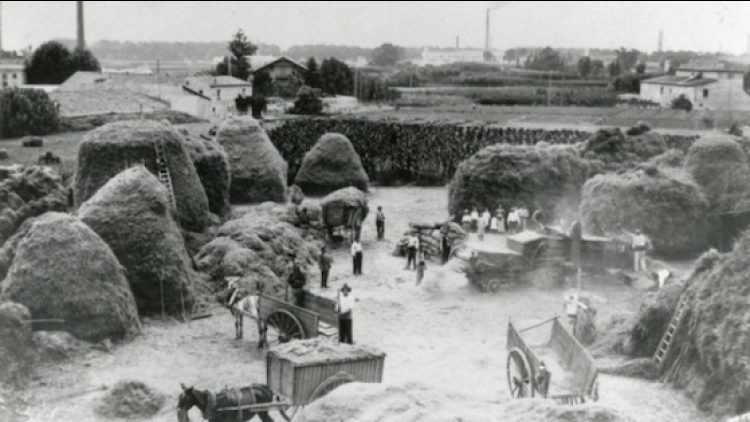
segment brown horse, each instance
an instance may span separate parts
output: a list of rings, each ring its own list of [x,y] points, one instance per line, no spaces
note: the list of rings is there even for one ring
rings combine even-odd
[[[177,409],[179,422],[189,422],[188,411],[195,406],[199,408],[204,418],[210,422],[226,422],[249,421],[257,414],[263,422],[273,422],[267,411],[257,412],[242,410],[218,411],[222,408],[271,403],[278,399],[271,389],[261,384],[251,384],[253,385],[235,389],[225,389],[216,394],[206,390],[202,391],[182,385],[183,393],[179,396]]]

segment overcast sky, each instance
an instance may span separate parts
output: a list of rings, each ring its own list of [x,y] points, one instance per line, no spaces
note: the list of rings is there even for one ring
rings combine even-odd
[[[458,35],[462,46],[484,46],[485,11],[491,3],[510,3],[493,11],[490,19],[493,48],[504,49],[515,46],[535,46],[616,48],[623,46],[648,51],[656,50],[659,30],[665,31],[665,49],[683,49],[745,53],[750,33],[750,1],[699,2],[467,2],[241,2],[97,1],[84,2],[86,37],[88,43],[103,39],[141,41],[227,41],[240,27],[255,41],[287,47],[297,44],[337,44],[373,47],[386,42],[407,46],[453,46]],[[3,48],[11,50],[34,46],[53,38],[76,38],[76,2],[4,1],[2,5],[1,27]]]

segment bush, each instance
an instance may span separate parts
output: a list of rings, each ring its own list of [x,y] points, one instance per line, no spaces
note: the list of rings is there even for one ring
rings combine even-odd
[[[307,86],[302,86],[298,92],[293,108],[290,112],[291,114],[308,115],[318,115],[322,114],[323,104],[320,94],[320,90],[311,88]]]
[[[671,108],[675,110],[685,110],[688,112],[692,112],[693,105],[691,101],[683,94],[673,100],[671,104]]]
[[[59,120],[57,107],[43,90],[10,88],[0,91],[0,138],[13,138],[28,135],[43,135],[59,130]]]

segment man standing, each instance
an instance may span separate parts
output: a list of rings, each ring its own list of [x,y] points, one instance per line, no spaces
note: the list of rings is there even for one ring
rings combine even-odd
[[[351,246],[351,252],[353,259],[353,275],[362,275],[362,268],[363,250],[362,245],[359,240],[359,238],[355,238],[355,239]]]
[[[416,233],[412,233],[408,240],[407,245],[407,263],[405,269],[411,269],[410,266],[414,266],[412,268],[416,270],[417,261],[416,263],[416,255],[419,248],[419,239]]]
[[[577,324],[578,309],[580,308],[586,310],[589,308],[581,302],[578,295],[577,291],[571,290],[566,293],[564,306],[566,313],[568,317],[568,321],[571,328],[571,334],[575,335]]]
[[[377,207],[376,221],[377,239],[381,241],[384,237],[384,231],[385,217],[381,206]]]
[[[319,260],[319,267],[321,271],[321,288],[327,288],[327,283],[330,269],[332,265],[332,258],[328,252],[327,248],[325,245],[321,248],[321,252]]]
[[[472,230],[475,231],[478,229],[478,225],[480,217],[476,207],[473,207],[472,210],[471,214]]]
[[[354,298],[350,294],[351,289],[348,284],[344,284],[339,293],[335,311],[338,313],[339,333],[339,342],[344,343],[353,344],[353,334],[352,336],[353,327],[352,314],[354,306]]]
[[[304,308],[305,303],[304,302],[306,293],[304,291],[304,287],[306,283],[306,274],[301,270],[296,261],[296,255],[291,255],[291,264],[292,266],[288,280],[288,284],[292,287],[295,299],[295,305]]]
[[[634,270],[637,272],[641,270],[643,271],[647,271],[646,260],[646,251],[650,248],[651,244],[650,239],[643,234],[639,228],[635,231],[636,235],[633,240],[632,244],[632,248],[634,251]]]

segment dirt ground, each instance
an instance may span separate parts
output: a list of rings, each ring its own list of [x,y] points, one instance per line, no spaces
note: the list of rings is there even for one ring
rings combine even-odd
[[[466,282],[463,275],[448,271],[441,282],[415,288],[415,273],[403,269],[404,259],[390,256],[394,246],[410,220],[439,221],[446,217],[447,188],[379,188],[371,196],[370,207],[382,206],[386,215],[386,241],[375,241],[374,211],[368,218],[362,235],[365,254],[362,276],[351,276],[351,260],[345,247],[334,250],[334,264],[330,286],[323,294],[335,296],[337,288],[345,282],[351,285],[358,301],[354,321],[354,341],[378,346],[387,353],[384,377],[385,383],[403,383],[417,381],[448,392],[456,392],[489,403],[511,401],[506,380],[506,332],[509,319],[522,328],[562,313],[562,292],[538,290],[532,287],[507,288],[494,295],[484,293]],[[111,351],[92,350],[66,362],[39,366],[28,389],[17,392],[32,404],[28,412],[32,421],[61,421],[96,422],[105,420],[92,411],[103,394],[102,386],[112,386],[119,380],[138,380],[168,395],[167,405],[152,421],[173,421],[181,383],[212,390],[265,382],[265,351],[255,349],[257,337],[254,322],[245,320],[245,340],[235,341],[233,319],[225,309],[216,306],[211,317],[186,324],[173,321],[145,320],[145,333],[128,344],[116,345]],[[601,404],[615,408],[639,421],[708,421],[713,420],[698,413],[693,404],[679,393],[652,382],[599,375]],[[589,285],[585,289],[594,295],[600,322],[608,313],[635,308],[640,294],[625,286]],[[436,264],[428,264],[428,281],[432,272],[441,271]],[[312,291],[321,292],[316,278],[309,283]],[[196,408],[189,413],[193,420],[202,420]],[[277,421],[282,419],[279,414],[271,413]]]

